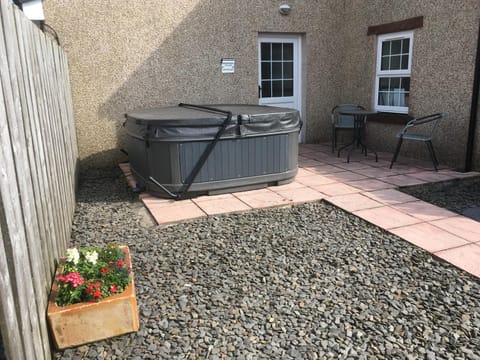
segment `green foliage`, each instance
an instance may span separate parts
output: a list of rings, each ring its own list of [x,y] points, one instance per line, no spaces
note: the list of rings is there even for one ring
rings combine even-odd
[[[83,302],[95,302],[109,296],[123,292],[130,283],[131,279],[131,272],[125,259],[125,253],[116,245],[112,244],[102,248],[97,247],[73,248],[68,249],[65,263],[61,266],[61,270],[55,278],[58,285],[58,293],[56,299],[57,305],[62,306]]]

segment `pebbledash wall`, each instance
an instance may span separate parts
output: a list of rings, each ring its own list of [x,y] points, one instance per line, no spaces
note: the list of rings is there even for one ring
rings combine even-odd
[[[413,59],[409,115],[417,116],[440,111],[448,114],[436,138],[438,155],[442,163],[462,168],[464,164],[473,84],[480,9],[478,0],[451,1],[447,0],[309,0],[276,1],[272,0],[183,0],[169,1],[93,0],[85,1],[46,0],[44,4],[47,23],[56,30],[68,55],[80,157],[84,166],[108,166],[125,159],[119,150],[124,142],[123,121],[125,112],[136,108],[171,105],[181,102],[200,103],[258,103],[258,37],[260,33],[302,34],[302,112],[306,127],[306,142],[330,141],[330,110],[336,103],[347,102],[359,103],[369,108],[373,106],[376,52],[376,35],[367,35],[368,27],[423,16],[423,26],[414,30]],[[368,123],[368,131],[378,150],[392,151],[395,143],[394,135],[402,126],[380,122]],[[222,74],[220,64],[221,58],[235,58],[235,74]],[[402,150],[403,154],[426,157],[426,149],[407,145]],[[477,130],[474,167],[480,169],[480,136]],[[290,15],[282,16],[278,10],[280,3],[288,3],[292,9]]]

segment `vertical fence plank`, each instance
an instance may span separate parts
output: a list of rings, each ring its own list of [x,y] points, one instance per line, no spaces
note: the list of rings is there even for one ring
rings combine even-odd
[[[22,122],[22,112],[18,84],[18,75],[16,67],[18,60],[17,37],[13,17],[12,5],[1,1],[3,28],[1,35],[5,44],[5,53],[0,54],[2,84],[6,109],[10,140],[2,139],[5,144],[4,150],[6,156],[10,157],[11,162],[4,166],[12,168],[10,172],[9,184],[0,184],[2,195],[5,201],[7,224],[12,235],[10,244],[19,301],[18,311],[22,320],[22,330],[37,334],[41,332],[39,328],[38,310],[34,291],[36,284],[34,283],[33,270],[30,262],[32,258],[28,251],[28,241],[30,236],[34,236],[34,226],[25,227],[25,223],[35,222],[32,212],[31,198],[28,193],[31,188],[29,184],[25,166],[27,161],[24,140],[21,135],[23,129]],[[30,338],[23,336],[26,355],[35,358],[36,354],[44,353],[40,337]],[[6,147],[11,146],[10,152]],[[5,192],[8,188],[9,194]]]
[[[50,284],[56,262],[63,253],[70,237],[75,201],[78,151],[76,147],[76,138],[66,56],[62,49],[36,27],[13,5],[7,0],[0,0],[0,100],[0,153],[0,289],[2,296],[0,307],[0,329],[7,356],[13,359],[50,359],[51,353],[45,314]]]
[[[2,296],[0,303],[0,328],[2,335],[4,345],[8,358],[18,357],[20,359],[25,359],[23,343],[21,336],[21,321],[18,316],[15,305],[16,297],[13,289],[16,287],[15,282],[15,276],[9,266],[11,263],[10,252],[8,244],[10,242],[9,235],[3,202],[2,192],[0,190],[0,289]],[[0,102],[0,164],[12,159],[6,157],[8,150],[3,149],[6,145],[3,139],[9,138],[7,123],[7,116],[5,107],[3,102]],[[7,169],[3,166],[0,169],[0,182],[8,181]],[[3,98],[3,91],[0,83],[0,99]],[[0,38],[0,53],[3,46],[3,39]]]
[[[21,79],[24,82],[20,85],[22,88],[21,97],[25,138],[30,169],[30,177],[32,181],[33,189],[33,198],[37,215],[38,238],[46,239],[46,234],[43,210],[41,196],[41,187],[39,174],[40,170],[37,165],[41,163],[36,156],[38,152],[38,148],[35,141],[35,116],[36,116],[34,103],[35,99],[32,95],[31,82],[32,84],[31,75],[28,64],[28,58],[27,35],[30,29],[25,26],[25,22],[20,13],[16,10],[15,15],[15,21],[17,29],[17,35],[19,43],[19,50],[20,62],[22,74]],[[47,252],[43,241],[36,250],[41,254],[41,260],[44,266],[42,278],[42,286],[48,291],[47,279],[50,277],[51,270],[49,269]]]

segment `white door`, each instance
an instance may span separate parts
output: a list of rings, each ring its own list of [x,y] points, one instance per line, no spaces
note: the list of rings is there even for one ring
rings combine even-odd
[[[258,47],[259,60],[258,64],[259,82],[259,104],[291,108],[297,109],[301,112],[301,41],[300,35],[277,34],[259,34]],[[299,140],[303,138],[303,130],[302,132]]]

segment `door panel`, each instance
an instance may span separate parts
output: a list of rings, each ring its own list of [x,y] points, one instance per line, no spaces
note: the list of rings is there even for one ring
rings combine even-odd
[[[300,35],[278,34],[260,34],[258,42],[259,60],[258,68],[259,76],[259,104],[292,108],[301,111],[301,96],[300,92],[301,86],[300,82],[301,76],[301,39]]]

